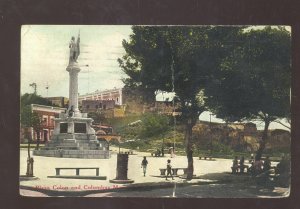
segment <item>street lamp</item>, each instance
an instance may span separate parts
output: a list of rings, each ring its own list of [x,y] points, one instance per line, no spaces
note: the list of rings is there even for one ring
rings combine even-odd
[[[212,155],[212,147],[213,149],[212,140],[212,133],[211,120],[211,116],[214,114],[210,113],[209,116],[210,114],[210,124],[209,122],[210,130],[210,155]]]

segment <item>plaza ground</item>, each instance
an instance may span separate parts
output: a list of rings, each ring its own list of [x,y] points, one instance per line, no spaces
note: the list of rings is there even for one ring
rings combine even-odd
[[[34,156],[34,175],[37,179],[25,179],[20,178],[20,194],[26,196],[90,196],[94,197],[106,196],[159,197],[262,197],[282,197],[287,196],[290,188],[266,187],[258,185],[247,175],[230,175],[232,160],[227,159],[201,160],[194,158],[194,172],[196,178],[188,182],[184,179],[177,177],[167,180],[161,178],[159,168],[165,168],[168,159],[170,159],[173,167],[186,167],[188,159],[184,156],[177,156],[172,159],[168,153],[165,157],[152,157],[150,153],[134,152],[134,155],[129,155],[128,168],[128,178],[134,180],[134,184],[120,184],[110,183],[109,180],[116,178],[117,154],[118,148],[112,148],[111,158],[107,159],[85,159],[63,158],[57,158]],[[54,178],[48,178],[48,176],[55,176],[55,167],[100,167],[100,176],[106,176],[107,180],[70,179]],[[20,175],[25,175],[26,171],[27,149],[21,149],[20,154]],[[142,172],[141,163],[143,156],[147,156],[148,164],[146,177],[144,177]],[[95,170],[81,170],[80,175],[95,175]],[[60,175],[75,175],[75,170],[63,170]],[[182,170],[177,173],[182,174]]]

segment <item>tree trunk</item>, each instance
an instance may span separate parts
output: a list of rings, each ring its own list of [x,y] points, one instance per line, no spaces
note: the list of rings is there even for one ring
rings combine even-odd
[[[164,138],[163,136],[162,144],[161,153],[162,157],[164,157]]]
[[[37,135],[37,139],[36,150],[39,150],[40,138],[40,131],[36,131]]]
[[[267,118],[265,121],[265,125],[264,130],[262,136],[262,138],[259,144],[259,149],[257,150],[256,157],[255,159],[260,160],[262,156],[262,154],[265,148],[266,143],[268,136],[268,128],[270,124],[270,122]]]
[[[192,141],[192,128],[193,126],[189,120],[186,125],[185,135],[186,149],[187,158],[188,162],[187,173],[187,180],[191,180],[193,177],[193,173],[194,169],[193,164],[193,158]]]
[[[28,135],[28,158],[32,157],[30,156],[30,152],[31,140],[31,138],[30,137],[32,136],[29,136],[29,133]]]
[[[31,137],[29,133],[27,133],[28,135],[27,134],[28,138],[27,136],[28,141],[28,145],[27,150],[28,151],[27,164],[26,176],[31,176],[31,171],[30,173],[31,168],[29,163],[29,159],[31,159],[30,151],[31,147]]]

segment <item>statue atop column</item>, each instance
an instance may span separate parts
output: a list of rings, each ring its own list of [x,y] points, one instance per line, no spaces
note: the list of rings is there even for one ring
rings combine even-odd
[[[77,59],[80,53],[80,33],[78,33],[78,37],[76,42],[75,39],[75,38],[73,35],[69,44],[70,52],[69,60],[69,64],[76,62],[77,64]]]

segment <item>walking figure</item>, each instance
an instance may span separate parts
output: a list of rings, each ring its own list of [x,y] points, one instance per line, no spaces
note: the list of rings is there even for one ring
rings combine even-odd
[[[169,173],[172,178],[172,181],[174,179],[172,173],[172,171],[171,160],[167,160],[167,170],[166,181],[169,175]]]
[[[145,176],[148,162],[145,156],[141,164],[141,166],[143,169],[144,176]]]

